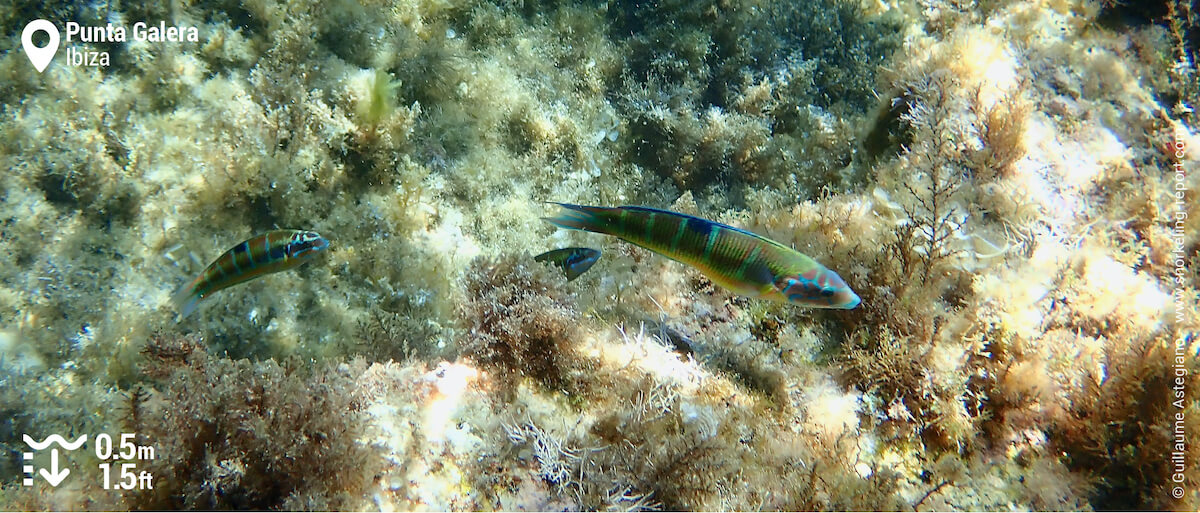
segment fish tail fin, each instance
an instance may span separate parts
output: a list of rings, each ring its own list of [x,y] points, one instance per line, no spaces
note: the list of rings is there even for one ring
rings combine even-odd
[[[610,219],[614,208],[578,205],[565,203],[549,202],[561,207],[563,211],[556,217],[543,217],[542,220],[561,228],[589,231],[604,234],[612,234]]]
[[[195,293],[195,287],[199,279],[187,282],[177,289],[171,298],[171,302],[179,313],[177,319],[180,322],[196,309],[198,303],[202,298],[200,295]]]

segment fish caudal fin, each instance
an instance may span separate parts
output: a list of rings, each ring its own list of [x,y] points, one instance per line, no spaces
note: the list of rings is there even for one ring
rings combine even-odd
[[[606,214],[615,209],[599,207],[550,202],[562,207],[563,211],[556,217],[543,217],[542,220],[561,228],[587,231],[605,234],[611,234],[610,225]]]

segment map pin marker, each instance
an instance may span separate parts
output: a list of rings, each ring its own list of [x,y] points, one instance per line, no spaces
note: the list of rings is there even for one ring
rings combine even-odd
[[[57,52],[60,40],[59,33],[55,25],[45,19],[37,19],[27,24],[22,33],[22,45],[27,55],[39,73],[43,72]],[[33,43],[32,35],[39,31],[45,31],[49,37],[49,43],[44,47],[39,48]]]

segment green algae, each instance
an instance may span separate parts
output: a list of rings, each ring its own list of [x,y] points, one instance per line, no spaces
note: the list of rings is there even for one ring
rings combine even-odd
[[[1169,448],[1177,409],[1187,433],[1199,433],[1197,331],[1197,189],[1196,154],[1194,65],[1188,62],[1187,12],[1162,20],[1132,20],[1107,2],[1043,0],[979,6],[938,2],[481,2],[434,0],[317,3],[256,1],[242,3],[14,5],[0,8],[11,41],[34,17],[92,23],[164,20],[200,28],[201,42],[79,44],[112,54],[113,66],[100,71],[55,62],[39,75],[18,51],[0,56],[0,199],[0,447],[13,456],[26,449],[20,434],[136,432],[170,454],[149,468],[168,482],[157,495],[100,490],[96,468],[76,459],[70,488],[23,487],[17,457],[0,460],[0,509],[253,508],[542,509],[1196,509],[1197,467],[1175,472]],[[752,230],[831,264],[864,299],[853,312],[815,312],[732,297],[692,270],[635,248],[543,227],[547,201],[670,208]],[[227,292],[185,322],[175,323],[169,293],[225,247],[275,227],[317,230],[333,242],[328,259]],[[604,261],[571,283],[531,261],[536,248],[606,244]],[[1170,405],[1178,367],[1188,406]],[[1191,491],[1177,501],[1168,494],[1176,473]],[[1195,463],[1199,443],[1183,451]]]

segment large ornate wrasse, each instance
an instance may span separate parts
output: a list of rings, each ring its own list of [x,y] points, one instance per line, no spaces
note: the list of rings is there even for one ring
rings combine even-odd
[[[569,247],[552,250],[535,256],[534,260],[540,262],[549,262],[562,269],[566,277],[567,281],[571,281],[589,269],[597,262],[601,255],[600,251],[595,249],[582,247]]]
[[[555,203],[564,209],[560,216],[542,219],[561,228],[582,230],[611,235],[672,259],[695,267],[717,284],[741,295],[818,308],[852,309],[859,305],[860,299],[838,274],[805,255],[779,243],[748,231],[705,219],[669,211],[639,206],[602,207]]]
[[[275,230],[251,238],[231,248],[210,264],[199,276],[180,287],[172,297],[172,301],[180,313],[180,320],[195,310],[199,301],[217,291],[269,274],[294,268],[303,264],[328,247],[328,241],[315,232],[295,230]]]

